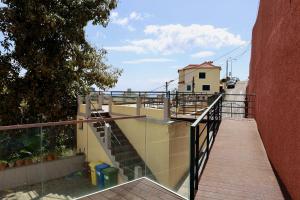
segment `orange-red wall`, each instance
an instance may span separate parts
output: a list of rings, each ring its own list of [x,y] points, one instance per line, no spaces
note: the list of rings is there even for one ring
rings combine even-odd
[[[293,199],[300,199],[300,0],[261,0],[259,12],[257,20],[253,30],[252,53],[248,91],[250,93],[256,93],[256,119],[261,136],[271,162]]]

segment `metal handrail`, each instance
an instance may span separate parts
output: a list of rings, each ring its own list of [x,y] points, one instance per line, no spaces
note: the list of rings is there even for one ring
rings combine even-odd
[[[101,113],[97,111],[96,107],[94,105],[90,99],[90,106],[91,104],[94,110],[103,121],[101,121],[99,122],[101,126],[105,126],[107,124],[105,120],[101,114]],[[113,132],[114,131],[110,131],[111,134],[120,145],[121,143],[118,139]],[[104,125],[101,123],[104,122]]]
[[[204,118],[207,114],[213,107],[223,96],[223,94],[220,94],[216,100],[203,112],[191,126],[192,127],[196,127]]]
[[[13,130],[22,129],[35,128],[48,127],[53,126],[68,125],[72,125],[82,123],[89,123],[103,121],[103,119],[99,118],[91,118],[87,119],[77,120],[73,120],[54,122],[36,123],[28,124],[14,125],[4,126],[0,126],[0,131]],[[120,117],[106,118],[105,120],[106,122],[118,120],[132,119],[145,118],[146,118],[146,115],[142,115],[140,116],[130,116]]]
[[[190,127],[190,199],[193,200],[195,199],[195,196],[198,190],[198,186],[200,178],[203,172],[207,162],[209,158],[210,151],[212,147],[220,125],[222,118],[222,104],[223,94],[220,94],[214,101],[197,119]],[[200,129],[200,124],[206,124]],[[206,133],[204,139],[202,136]],[[200,138],[204,140],[200,142]]]

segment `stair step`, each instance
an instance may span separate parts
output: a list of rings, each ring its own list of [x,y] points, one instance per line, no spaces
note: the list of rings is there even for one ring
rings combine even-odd
[[[134,156],[136,157],[126,158],[122,160],[117,161],[119,162],[121,169],[124,165],[124,167],[136,164],[137,163],[143,162],[142,161],[142,160],[138,155]]]
[[[117,142],[120,146],[120,144],[123,145],[128,145],[131,143],[125,138],[118,138],[117,136],[118,141]],[[114,138],[113,138],[113,139],[117,140]]]
[[[125,152],[132,151],[134,150],[132,146],[130,145],[113,145],[112,148],[112,153],[115,154],[121,152]]]
[[[93,127],[104,127],[104,122],[100,123],[102,122],[93,122]]]
[[[138,154],[137,153],[136,151],[130,151],[126,152],[120,152],[115,155],[115,157],[116,161],[123,160],[125,158],[129,158],[134,156]]]
[[[105,136],[105,132],[103,131],[99,131],[101,132],[98,132],[100,136],[100,137],[104,137]]]

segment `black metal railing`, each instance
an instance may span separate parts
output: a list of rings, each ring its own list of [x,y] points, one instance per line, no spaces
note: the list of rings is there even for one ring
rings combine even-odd
[[[222,106],[223,94],[220,94],[215,100],[201,115],[190,127],[190,199],[193,200],[197,192],[198,188],[199,181],[209,158],[210,151],[212,147],[220,125],[222,118]]]
[[[180,117],[183,115],[189,115],[195,119],[215,100],[218,94],[211,94],[204,92],[187,92],[153,91],[99,91],[91,93],[91,99],[93,95],[95,101],[97,99],[96,95],[104,94],[104,104],[108,104],[109,99],[106,98],[110,97],[114,105],[122,105],[137,104],[137,99],[140,98],[140,102],[144,107],[160,109],[163,109],[165,105],[165,99],[168,99],[171,117]]]
[[[223,117],[228,118],[255,118],[255,100],[256,98],[255,94],[224,94],[223,99],[223,103],[222,108]]]

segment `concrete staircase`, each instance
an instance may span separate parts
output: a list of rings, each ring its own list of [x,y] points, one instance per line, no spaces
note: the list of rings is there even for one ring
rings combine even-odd
[[[145,176],[154,180],[156,180],[152,173],[138,153],[122,131],[114,121],[103,123],[105,122],[99,122],[93,123],[93,129],[96,136],[104,148],[107,154],[113,162],[114,167],[118,167],[122,176],[128,181]],[[91,117],[100,117],[104,119],[106,118],[110,118],[109,112],[93,111],[91,113]],[[110,132],[110,137],[105,136],[105,132],[109,130]]]

